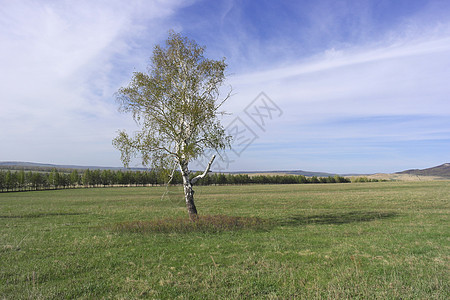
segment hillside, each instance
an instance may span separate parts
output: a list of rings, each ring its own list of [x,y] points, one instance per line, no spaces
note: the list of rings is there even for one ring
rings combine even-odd
[[[302,175],[308,177],[316,176],[317,177],[325,177],[337,175],[339,174],[336,174],[322,172],[306,171],[300,170],[293,170],[289,171],[250,171],[234,172],[230,172],[230,174],[246,174],[250,176],[267,175],[273,176],[278,175]]]
[[[444,163],[444,164],[434,167],[423,169],[413,169],[395,173],[396,174],[405,174],[421,176],[435,176],[447,178],[450,178],[450,163]]]

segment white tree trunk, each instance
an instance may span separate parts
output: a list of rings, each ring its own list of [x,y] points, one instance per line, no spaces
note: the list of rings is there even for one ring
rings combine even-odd
[[[194,221],[197,217],[197,210],[194,201],[194,190],[193,190],[191,181],[189,178],[189,173],[188,166],[187,162],[181,162],[180,164],[180,168],[183,180],[183,185],[185,197],[186,207],[188,211],[190,219]]]
[[[205,177],[209,171],[212,164],[215,158],[215,154],[210,161],[205,170],[202,174],[197,176],[191,180],[189,177],[188,161],[181,161],[179,165],[183,180],[183,185],[185,197],[186,207],[188,211],[190,219],[194,221],[197,219],[198,215],[196,207],[194,201],[194,195],[193,184],[200,179]]]

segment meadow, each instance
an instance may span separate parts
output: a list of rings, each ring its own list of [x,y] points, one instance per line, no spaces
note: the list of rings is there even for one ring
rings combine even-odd
[[[243,226],[207,227],[169,226],[187,218],[181,187],[171,187],[168,191],[162,187],[69,189],[63,190],[8,193],[0,194],[0,299],[133,299],[137,298],[174,299],[202,298],[211,299],[257,298],[276,299],[450,299],[449,241],[450,181],[429,181],[425,182],[386,182],[337,184],[200,186],[196,188],[196,204],[201,216],[211,216],[209,220],[224,220],[226,216],[235,218]],[[156,224],[164,224],[164,228],[153,228]]]

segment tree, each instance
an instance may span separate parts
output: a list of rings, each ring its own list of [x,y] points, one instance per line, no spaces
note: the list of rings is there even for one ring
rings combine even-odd
[[[79,175],[77,170],[73,170],[70,175],[70,180],[69,178],[70,184],[73,188],[74,187],[79,183]]]
[[[53,189],[57,189],[60,183],[60,175],[56,168],[53,168],[50,173],[49,176],[49,184],[55,188]]]
[[[5,173],[0,170],[0,189],[2,193],[4,189],[6,187],[5,180]]]
[[[26,183],[29,188],[27,189],[31,189],[33,181],[33,173],[30,171],[29,170],[26,174]]]
[[[36,173],[32,173],[31,181],[32,187],[36,190],[37,190],[45,184],[43,176],[38,172],[34,172]]]
[[[101,173],[101,182],[104,187],[111,184],[112,182],[112,174],[110,170],[103,170]]]
[[[5,177],[6,190],[8,191],[9,190],[13,191],[14,189],[17,185],[17,179],[15,175],[15,173],[13,173],[9,170],[8,170]]]
[[[224,83],[226,66],[225,59],[219,60],[206,59],[204,55],[205,48],[178,33],[171,32],[164,46],[157,45],[154,49],[150,64],[146,73],[134,72],[131,81],[127,87],[120,88],[116,95],[122,112],[130,112],[141,130],[131,137],[125,131],[119,131],[119,135],[113,140],[113,144],[121,153],[121,158],[125,166],[129,165],[131,159],[139,155],[144,166],[150,164],[157,168],[173,169],[178,168],[182,174],[186,206],[191,220],[195,220],[197,216],[197,210],[194,201],[194,191],[192,187],[198,180],[207,175],[216,155],[212,156],[203,173],[192,178],[190,176],[189,163],[198,158],[208,149],[221,150],[229,146],[231,137],[227,136],[218,116],[220,106],[230,97],[230,91],[224,98],[220,98],[220,88]]]
[[[101,184],[101,171],[99,169],[95,169],[97,170],[91,171],[91,184],[95,186],[96,187]]]
[[[18,186],[19,190],[25,190],[26,182],[26,178],[24,170],[22,168],[17,174],[17,178]]]
[[[82,182],[85,187],[89,187],[92,183],[92,178],[91,171],[88,169],[84,171],[82,177]]]

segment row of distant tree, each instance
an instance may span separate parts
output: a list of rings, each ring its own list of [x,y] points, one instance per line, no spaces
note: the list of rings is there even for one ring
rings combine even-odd
[[[4,192],[11,191],[43,190],[82,187],[118,186],[141,185],[154,185],[163,184],[167,179],[167,175],[161,172],[151,171],[146,172],[99,170],[71,170],[71,172],[62,172],[53,168],[50,172],[26,171],[22,170],[18,171],[6,170],[8,171],[0,171],[0,191]]]
[[[54,169],[49,172],[17,171],[0,171],[0,192],[57,189],[83,187],[131,186],[140,186],[163,185],[167,183],[170,174],[165,171],[157,171],[155,170],[143,171],[85,170],[81,171],[73,170],[69,173]],[[246,174],[228,174],[212,173],[199,181],[198,184],[203,185],[249,184],[308,184],[331,183],[345,183],[350,182],[350,179],[340,176],[318,177],[306,177],[302,175],[260,175],[250,176]],[[182,184],[182,178],[180,172],[175,172],[170,183],[171,184]],[[360,182],[373,181],[366,178],[357,178],[353,181]]]

